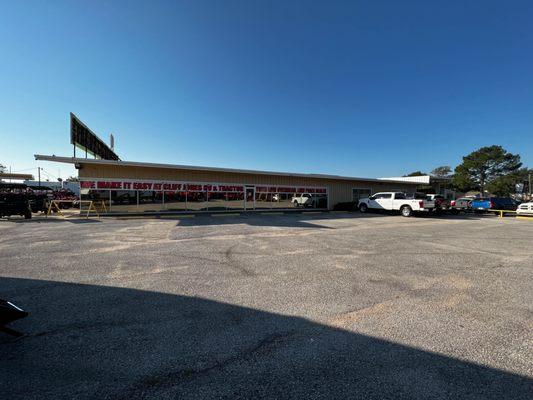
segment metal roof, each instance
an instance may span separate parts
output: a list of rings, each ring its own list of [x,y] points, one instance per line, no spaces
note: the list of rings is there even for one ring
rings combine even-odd
[[[449,182],[453,179],[450,177],[439,177],[428,175],[423,175],[419,176],[414,176],[394,177],[378,178],[381,179],[391,181],[398,181],[414,183],[421,184],[429,184],[437,182],[438,183],[444,183]]]
[[[379,182],[404,183],[411,183],[398,180],[381,179],[371,178],[351,177],[335,175],[302,173],[297,173],[266,171],[238,169],[200,166],[164,164],[116,160],[109,160],[81,158],[40,155],[36,154],[34,159],[39,160],[75,164],[85,164],[133,167],[156,168],[174,169],[230,173],[247,174],[282,176],[324,179],[358,181]]]
[[[33,179],[33,175],[31,174],[8,173],[7,173],[0,173],[0,180],[3,179],[13,179],[18,180]]]
[[[432,178],[428,175],[423,175],[419,176],[399,177],[378,178],[378,179],[400,181],[405,182],[421,184],[429,184],[431,179]]]

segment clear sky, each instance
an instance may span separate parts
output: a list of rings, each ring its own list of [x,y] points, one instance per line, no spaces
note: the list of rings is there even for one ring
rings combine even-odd
[[[428,171],[438,165],[457,165],[463,155],[484,145],[500,144],[510,151],[520,153],[525,165],[533,166],[533,1],[480,1],[262,1],[7,1],[2,2],[0,16],[0,161],[16,171],[37,166],[32,154],[72,155],[69,139],[69,112],[73,112],[105,140],[114,132],[117,153],[125,160],[375,177],[400,175],[415,170]],[[65,165],[41,163],[51,176],[75,173]]]

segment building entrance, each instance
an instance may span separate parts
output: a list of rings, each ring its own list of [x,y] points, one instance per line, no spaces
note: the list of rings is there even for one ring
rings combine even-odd
[[[248,211],[255,210],[255,187],[253,186],[246,186],[245,189],[245,210]]]

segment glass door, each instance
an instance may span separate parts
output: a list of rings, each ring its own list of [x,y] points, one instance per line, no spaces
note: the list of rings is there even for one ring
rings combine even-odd
[[[255,186],[246,186],[245,189],[245,210],[254,210],[255,208]]]

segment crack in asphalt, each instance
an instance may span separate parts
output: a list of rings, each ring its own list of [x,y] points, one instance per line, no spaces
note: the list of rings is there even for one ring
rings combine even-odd
[[[208,374],[213,371],[220,370],[239,361],[248,359],[268,349],[272,349],[281,344],[286,340],[296,335],[292,330],[288,332],[276,333],[267,336],[254,345],[222,360],[218,361],[216,360],[211,364],[201,368],[183,368],[173,372],[167,373],[156,373],[143,378],[136,384],[130,387],[130,389],[119,398],[121,400],[143,398],[150,392],[166,389],[173,387],[184,381],[195,379]]]
[[[227,261],[226,265],[228,265],[242,274],[242,275],[250,277],[252,276],[256,276],[256,274],[243,266],[239,264],[241,263],[234,257],[233,252],[234,254],[234,250],[238,245],[239,244],[235,244],[227,249],[226,248],[225,255]]]

